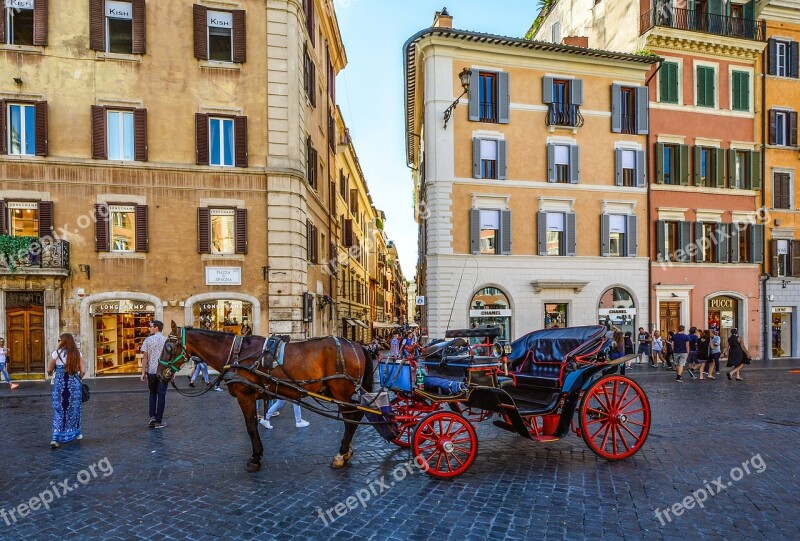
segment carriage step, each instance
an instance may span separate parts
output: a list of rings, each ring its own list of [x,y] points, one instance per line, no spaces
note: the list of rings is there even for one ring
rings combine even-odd
[[[534,436],[531,438],[535,441],[540,442],[551,442],[560,440],[560,438],[559,437],[551,436]]]

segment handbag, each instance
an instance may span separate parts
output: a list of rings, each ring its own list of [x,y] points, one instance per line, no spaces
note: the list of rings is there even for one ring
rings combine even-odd
[[[90,390],[87,384],[83,382],[81,382],[81,399],[82,403],[83,403],[87,402],[90,398]]]

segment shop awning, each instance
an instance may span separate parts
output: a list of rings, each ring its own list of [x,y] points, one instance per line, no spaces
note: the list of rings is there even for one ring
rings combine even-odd
[[[355,322],[351,319],[345,318],[344,320],[348,325],[355,326]]]
[[[368,330],[370,329],[369,325],[368,325],[364,322],[360,320],[354,320],[356,324]]]
[[[374,328],[388,329],[392,329],[397,327],[397,325],[396,324],[388,323],[377,322],[373,322],[372,324]]]

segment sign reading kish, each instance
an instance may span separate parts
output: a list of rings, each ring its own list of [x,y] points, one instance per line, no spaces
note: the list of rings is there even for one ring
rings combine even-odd
[[[207,24],[209,27],[232,28],[232,13],[221,12],[207,11]]]
[[[5,5],[7,8],[20,9],[25,9],[30,10],[34,9],[34,0],[5,0]]]
[[[128,2],[121,2],[110,0],[105,1],[105,11],[107,17],[117,19],[126,19],[128,20],[132,19],[132,4]]]

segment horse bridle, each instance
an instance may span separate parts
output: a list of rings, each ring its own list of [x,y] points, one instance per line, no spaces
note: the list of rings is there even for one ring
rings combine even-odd
[[[159,364],[166,367],[162,372],[162,376],[165,381],[169,381],[180,369],[182,364],[186,363],[186,332],[184,327],[180,327],[180,352],[172,354],[169,349],[175,349],[178,344],[178,337],[171,334],[165,344],[164,348],[172,355],[171,359],[166,361],[159,358]],[[180,361],[183,361],[180,365],[176,364]]]

